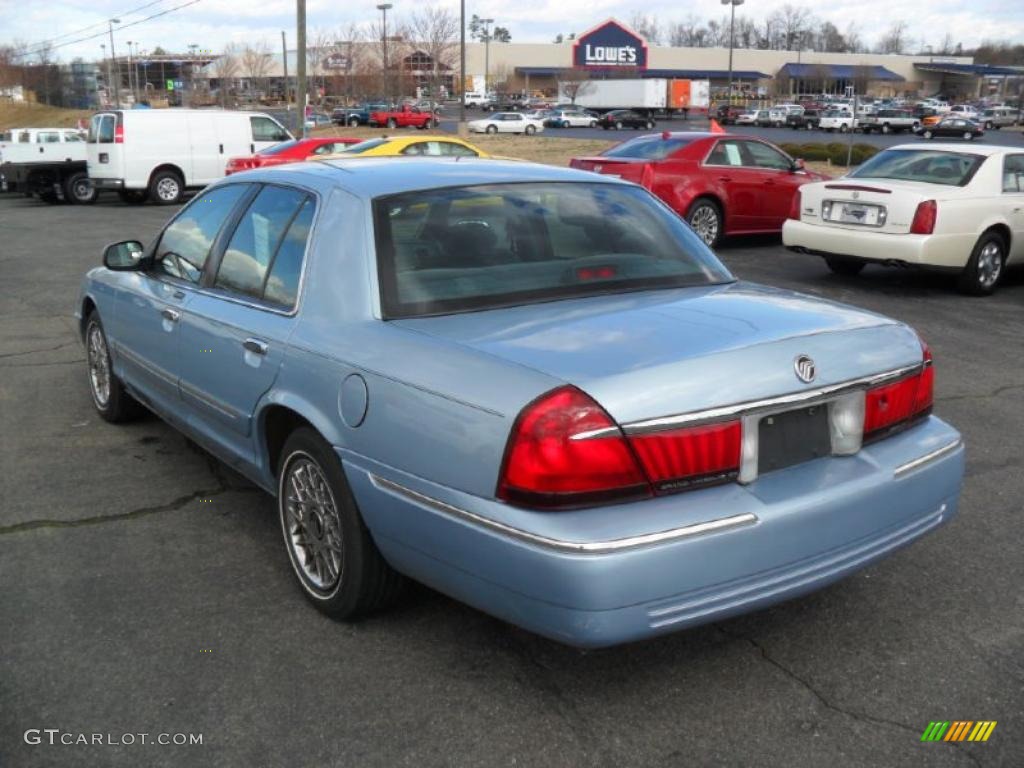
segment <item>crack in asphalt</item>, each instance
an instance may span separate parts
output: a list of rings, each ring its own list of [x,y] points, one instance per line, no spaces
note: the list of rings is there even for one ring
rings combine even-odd
[[[0,359],[24,356],[46,352],[55,351],[69,346],[81,344],[81,342],[77,340],[73,340],[51,347],[28,350],[20,352],[8,353],[0,354]]]
[[[919,739],[923,729],[894,720],[869,715],[839,706],[831,701],[808,681],[770,655],[766,647],[752,637],[729,631],[717,623],[715,627],[723,634],[733,639],[747,642],[759,652],[761,658],[806,690],[827,709],[861,722],[892,726],[912,734]],[[964,748],[962,744],[952,742],[948,744],[954,747],[973,764],[980,767],[981,763],[976,755]]]
[[[943,397],[935,398],[935,402],[946,402],[966,400],[987,399],[997,397],[1009,391],[1019,389],[1024,391],[1024,384],[1019,384],[1015,385],[1005,385],[994,390],[990,393],[982,394],[972,394],[952,395]]]
[[[0,369],[4,369],[30,367],[41,367],[65,365],[87,362],[85,358],[75,358],[75,359],[64,361],[37,363],[18,363],[6,365],[0,365]]]

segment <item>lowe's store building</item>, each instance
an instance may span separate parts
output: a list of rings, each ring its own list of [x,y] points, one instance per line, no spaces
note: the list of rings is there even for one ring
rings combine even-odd
[[[971,57],[954,57],[808,52],[744,49],[733,50],[733,91],[742,98],[751,99],[825,93],[842,95],[850,85],[861,95],[918,97],[940,94],[950,99],[1003,98],[1008,95],[1008,83],[1022,76],[1018,70],[975,64]],[[507,90],[556,95],[560,79],[579,78],[582,71],[592,78],[619,77],[709,79],[713,99],[728,93],[729,55],[728,48],[679,48],[652,45],[622,22],[610,18],[571,40],[549,44],[510,43],[468,44],[466,90],[483,91],[485,80],[493,88],[496,83],[507,83]]]

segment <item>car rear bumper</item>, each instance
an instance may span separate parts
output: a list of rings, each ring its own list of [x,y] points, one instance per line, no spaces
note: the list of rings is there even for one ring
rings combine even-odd
[[[659,635],[767,606],[817,589],[862,568],[947,522],[956,514],[965,453],[958,432],[934,417],[919,425],[866,448],[854,457],[821,459],[771,473],[746,486],[734,484],[638,502],[570,512],[532,512],[444,488],[340,450],[352,488],[371,533],[387,560],[405,574],[493,615],[556,640],[581,647],[602,647]]]
[[[954,269],[962,269],[967,263],[976,239],[974,235],[921,235],[884,233],[863,228],[829,226],[790,219],[783,225],[783,244],[790,249],[825,256],[842,256],[886,264]]]

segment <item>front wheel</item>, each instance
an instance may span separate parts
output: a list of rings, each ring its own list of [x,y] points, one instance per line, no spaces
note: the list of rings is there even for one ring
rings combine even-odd
[[[532,125],[527,125],[524,130],[525,130],[525,134],[530,135],[532,135],[536,133],[536,127]]]
[[[91,183],[86,172],[79,171],[73,174],[66,179],[64,183],[65,198],[74,204],[87,205],[95,203],[98,196],[98,191]]]
[[[844,133],[844,134],[848,132],[848,127],[844,124],[845,125],[841,125],[839,129],[840,133]]]
[[[486,128],[486,133],[490,134],[494,134],[497,133],[497,126],[492,124],[493,125],[488,125]]]
[[[974,139],[974,135],[972,132],[968,131],[964,133],[963,138],[968,141],[970,141]]]
[[[993,125],[990,121],[986,121],[983,127],[987,130],[991,130],[993,129]]]
[[[923,137],[927,140],[931,140],[933,137],[933,132],[929,130],[925,130],[923,133]]]
[[[348,122],[349,127],[358,127],[360,124],[359,118],[355,117],[351,117]]]
[[[400,594],[404,579],[386,563],[373,541],[360,514],[339,460],[330,445],[311,428],[299,428],[285,442],[278,470],[278,503],[280,524],[289,560],[306,597],[322,612],[336,619],[353,619],[386,607]]]
[[[95,408],[102,419],[112,423],[128,421],[141,413],[141,406],[128,394],[123,385],[113,372],[109,350],[103,327],[97,312],[93,310],[86,322],[85,340],[90,389]]]
[[[972,295],[988,295],[994,292],[1003,274],[1006,256],[1006,246],[1002,238],[994,232],[988,232],[981,237],[975,246],[967,263],[958,280],[958,287],[961,292]]]
[[[617,121],[613,124],[616,131],[620,130],[624,127],[621,121]]]
[[[722,228],[722,214],[719,208],[713,201],[706,199],[701,199],[694,202],[687,214],[686,219],[692,229],[705,244],[713,248],[719,242]]]
[[[857,260],[838,257],[825,257],[827,267],[834,273],[845,276],[854,276],[858,274],[863,270],[865,263]]]
[[[645,125],[646,129],[649,130],[653,130],[655,126],[655,125],[654,121],[648,120]]]
[[[386,124],[387,128],[392,129],[398,128],[397,127],[397,121],[393,118],[389,118],[391,119],[388,119]]]
[[[149,188],[149,197],[154,203],[162,205],[171,205],[179,203],[184,192],[184,183],[178,174],[172,171],[160,171],[152,177]]]
[[[564,120],[561,124],[561,127],[566,129],[570,127],[570,123],[568,120]]]
[[[598,124],[596,121],[590,121],[589,126],[591,128],[596,128]]]

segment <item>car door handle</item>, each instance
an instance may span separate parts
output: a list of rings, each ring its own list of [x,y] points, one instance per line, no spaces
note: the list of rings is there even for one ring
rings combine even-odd
[[[717,178],[719,179],[717,180],[724,182],[728,182],[732,180],[732,177],[728,176],[721,176]]]
[[[162,317],[170,322],[177,322],[180,317],[180,313],[172,309],[166,308],[161,311]]]
[[[222,154],[224,153],[224,146],[223,144],[219,144],[219,153]]]
[[[250,153],[255,153],[255,148],[253,143],[251,143],[250,146]]]
[[[261,340],[253,338],[248,338],[243,343],[244,350],[260,355],[266,355],[268,351],[268,347],[267,343]]]

